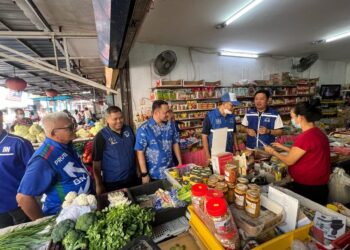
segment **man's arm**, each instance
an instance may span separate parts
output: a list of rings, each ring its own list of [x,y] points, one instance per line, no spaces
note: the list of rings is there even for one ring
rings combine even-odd
[[[283,129],[272,129],[271,131],[270,129],[270,134],[274,136],[278,136],[277,137],[282,135],[283,133]]]
[[[203,122],[202,135],[202,142],[205,155],[206,161],[206,165],[209,165],[210,161],[210,156],[209,141],[208,137],[211,132],[211,125],[210,120],[208,115],[207,114]]]
[[[204,134],[202,134],[202,142],[205,155],[207,161],[210,160],[209,144],[208,141],[208,135]]]
[[[44,216],[40,207],[40,206],[36,200],[35,197],[18,193],[16,197],[16,199],[19,205],[26,215],[33,221],[40,218],[44,217]]]
[[[234,147],[235,151],[239,151],[239,147],[237,139],[237,133],[233,133]]]
[[[178,143],[174,144],[173,145],[173,149],[176,157],[178,161],[178,164],[181,165],[182,165],[181,153],[180,148]]]
[[[96,189],[96,193],[97,195],[101,194],[105,192],[105,189],[103,183],[101,172],[102,172],[101,163],[105,146],[105,141],[103,137],[101,132],[99,132],[95,137],[93,143],[93,149],[92,153],[93,163],[93,173],[95,181]]]
[[[148,172],[146,164],[145,156],[144,151],[137,150],[136,153],[137,151],[137,156],[139,164],[141,174],[146,173]],[[150,176],[148,175],[144,177],[142,177],[142,183],[144,184],[150,182]]]
[[[105,190],[102,179],[101,170],[101,161],[93,161],[93,173],[95,181],[96,189],[96,194],[99,195],[105,192]]]

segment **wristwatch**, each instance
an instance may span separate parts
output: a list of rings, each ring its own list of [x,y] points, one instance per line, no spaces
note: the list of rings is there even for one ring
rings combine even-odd
[[[149,175],[149,173],[147,172],[145,173],[141,173],[141,177],[145,177]]]

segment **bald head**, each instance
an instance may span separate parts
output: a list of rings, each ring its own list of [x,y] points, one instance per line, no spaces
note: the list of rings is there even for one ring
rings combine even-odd
[[[51,113],[45,116],[42,121],[44,129],[46,136],[53,140],[58,142],[60,143],[67,144],[72,141],[75,137],[75,127],[72,121],[66,113],[62,112],[59,112],[55,113]]]

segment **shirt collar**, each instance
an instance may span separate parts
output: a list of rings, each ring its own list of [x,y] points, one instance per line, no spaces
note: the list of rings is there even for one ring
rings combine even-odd
[[[162,126],[159,126],[155,120],[154,120],[152,116],[149,120],[150,125],[155,125],[160,127]],[[167,122],[167,123],[163,123],[164,125],[165,126],[171,123]]]
[[[2,141],[4,137],[8,134],[6,130],[3,130],[0,134],[0,143]]]
[[[110,128],[108,124],[107,127],[110,131],[111,132],[116,134],[120,136],[124,134],[123,133],[125,130],[125,123],[122,128],[120,133],[118,133]]]
[[[72,143],[66,144],[60,143],[56,141],[53,140],[53,139],[46,137],[45,142],[46,143],[50,144],[51,145],[56,147],[60,147],[64,149],[65,150],[71,150],[69,151],[73,150],[73,145]]]

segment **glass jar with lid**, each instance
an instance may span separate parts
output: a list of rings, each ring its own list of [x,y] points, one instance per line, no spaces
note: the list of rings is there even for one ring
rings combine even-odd
[[[249,189],[246,193],[245,210],[248,215],[255,218],[259,216],[260,214],[260,205],[261,207],[260,192],[258,191]]]
[[[235,190],[235,203],[236,207],[240,209],[244,209],[245,202],[245,198],[248,187],[247,185],[239,183],[239,184],[236,185]]]

